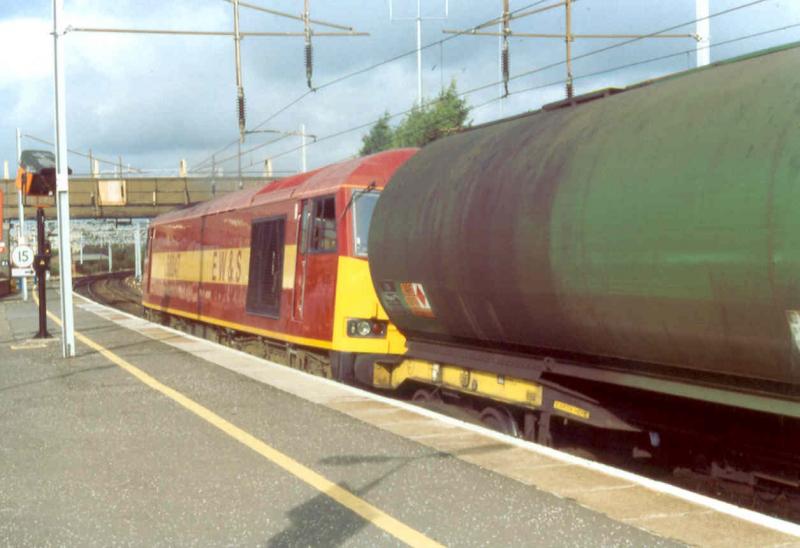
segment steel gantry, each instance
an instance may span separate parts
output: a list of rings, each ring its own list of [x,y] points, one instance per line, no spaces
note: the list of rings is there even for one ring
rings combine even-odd
[[[499,36],[501,40],[501,62],[502,78],[504,89],[504,97],[509,95],[508,84],[510,77],[510,63],[509,38],[514,37],[525,38],[558,39],[565,40],[565,63],[566,71],[565,90],[567,98],[572,98],[574,93],[574,80],[572,64],[573,60],[572,43],[577,39],[658,39],[693,38],[700,41],[702,35],[689,33],[677,34],[658,33],[650,34],[581,34],[573,32],[573,4],[579,0],[562,0],[552,4],[540,7],[533,7],[514,11],[510,10],[510,0],[502,0],[502,11],[501,16],[470,29],[462,30],[454,30],[446,29],[442,32],[449,34],[463,34],[481,36]],[[565,33],[529,33],[512,31],[510,26],[511,21],[552,10],[561,7],[565,8]],[[705,4],[706,25],[707,23],[708,0],[698,0],[698,15],[701,9],[700,4]],[[483,30],[494,25],[499,25],[499,31]],[[708,34],[707,29],[702,36],[707,38]]]

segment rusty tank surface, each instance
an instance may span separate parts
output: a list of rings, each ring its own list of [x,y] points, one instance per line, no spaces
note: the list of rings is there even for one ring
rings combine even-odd
[[[800,380],[800,44],[794,44],[643,84],[581,97],[529,114],[478,127],[431,143],[398,170],[376,205],[369,236],[370,268],[376,290],[392,321],[414,342],[439,343],[533,353],[552,352],[614,360],[633,370],[653,364],[694,375],[702,372],[776,383],[795,392]]]

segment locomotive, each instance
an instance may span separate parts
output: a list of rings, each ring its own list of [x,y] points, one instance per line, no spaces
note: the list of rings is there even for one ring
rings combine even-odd
[[[389,322],[372,289],[367,262],[367,230],[378,195],[398,166],[417,151],[403,148],[337,164],[270,183],[264,187],[245,190],[157,217],[149,227],[149,247],[142,285],[143,303],[147,317],[181,323],[194,332],[241,345],[261,345],[266,356],[305,370],[346,381],[351,380],[355,355],[400,355],[405,349],[404,337]]]
[[[265,355],[348,382],[404,392],[419,401],[445,400],[474,408],[481,421],[510,434],[552,444],[566,432],[601,433],[679,465],[705,466],[717,476],[757,485],[800,488],[800,220],[792,205],[800,201],[800,100],[800,44],[793,44],[624,88],[612,88],[550,104],[537,111],[467,129],[416,149],[390,151],[326,167],[160,217],[153,222],[143,303],[151,315],[191,319],[193,328],[263,346]]]

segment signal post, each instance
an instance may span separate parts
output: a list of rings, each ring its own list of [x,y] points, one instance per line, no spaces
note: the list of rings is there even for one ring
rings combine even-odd
[[[31,273],[28,270],[32,267],[37,279],[39,306],[39,329],[34,338],[51,338],[47,328],[46,309],[46,280],[50,265],[51,247],[46,235],[44,209],[45,205],[38,200],[36,204],[37,210],[37,247],[35,255],[31,248],[24,244],[18,244],[12,252],[12,262],[16,268],[12,269],[12,275],[15,271],[24,277]],[[55,177],[54,168],[45,165],[53,160],[52,154],[47,151],[23,151],[20,156],[20,163],[16,182],[21,203],[26,202],[29,195],[38,198],[52,196],[55,188]]]
[[[39,304],[39,330],[35,338],[50,338],[51,336],[47,329],[46,306],[46,283],[47,273],[49,270],[51,251],[50,245],[46,237],[45,228],[45,216],[42,208],[37,208],[37,253],[34,260],[34,269],[36,273],[38,290]]]

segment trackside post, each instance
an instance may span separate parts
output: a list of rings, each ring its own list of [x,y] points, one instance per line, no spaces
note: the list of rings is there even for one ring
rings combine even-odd
[[[63,39],[65,32],[62,27],[61,18],[63,10],[63,0],[54,0],[53,5],[54,69],[55,96],[56,170],[56,202],[58,219],[59,261],[62,331],[62,357],[71,357],[75,355],[74,323],[72,293],[72,267],[71,254],[68,179],[65,104],[65,82],[63,62]]]

